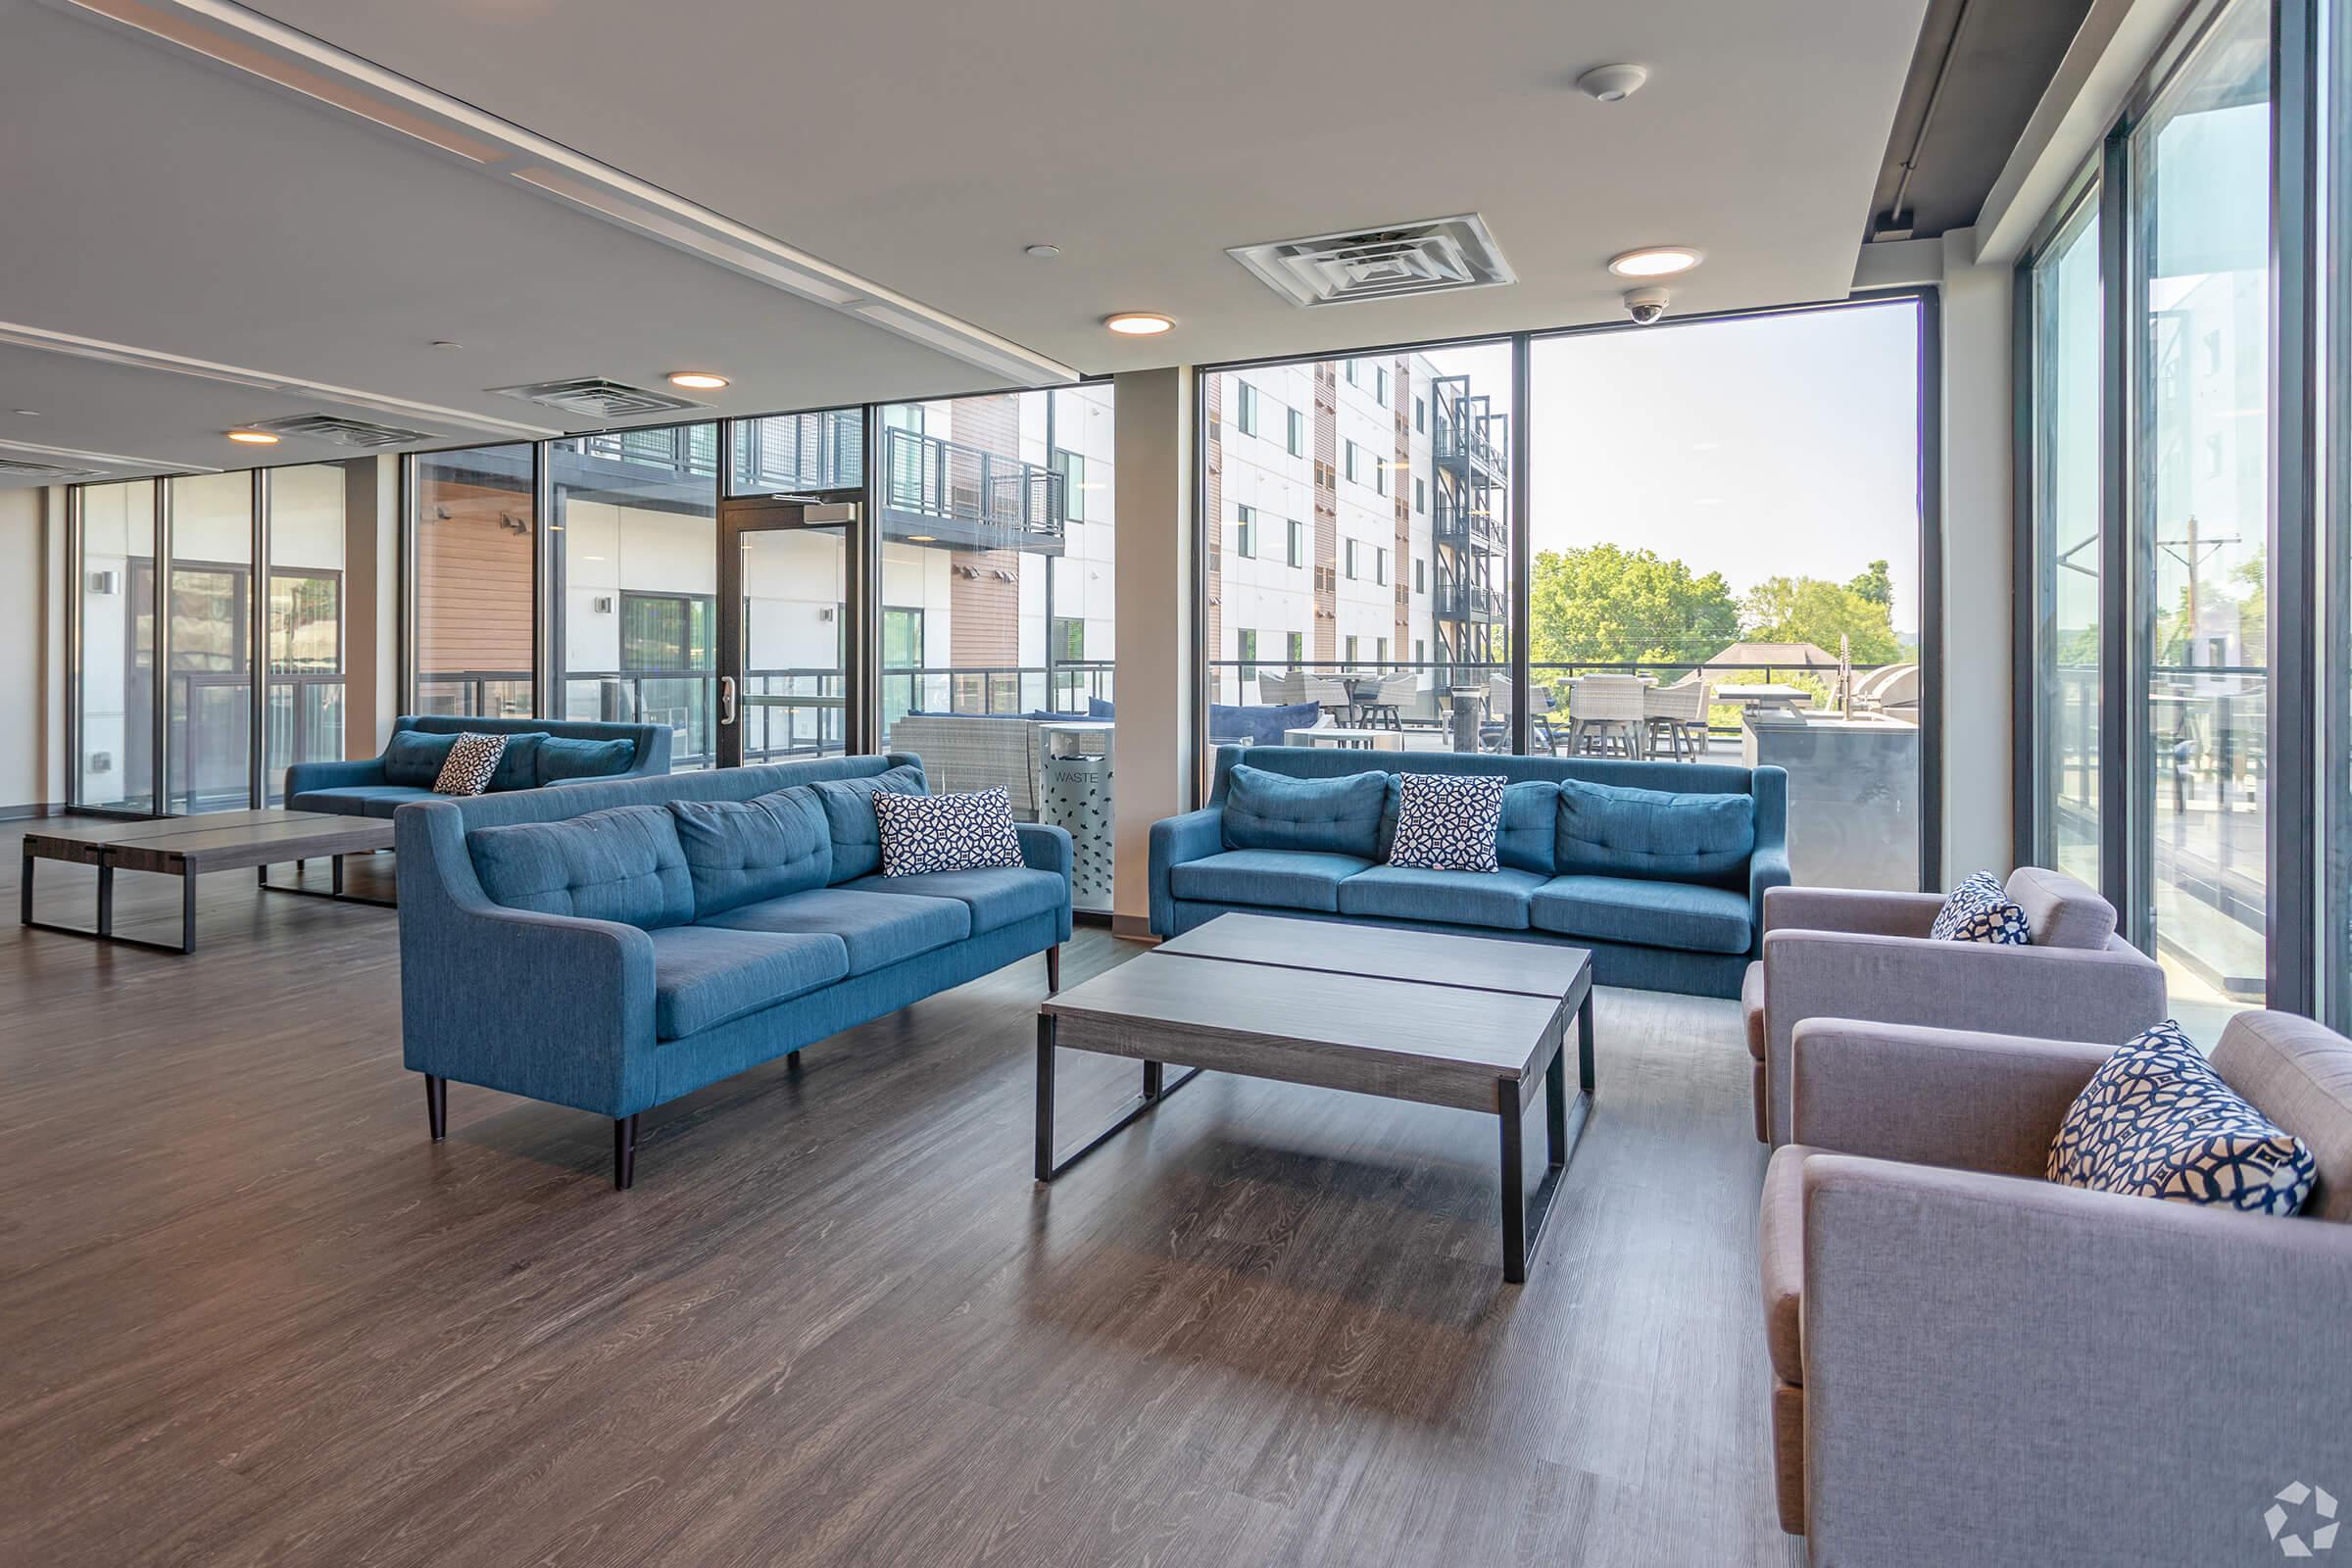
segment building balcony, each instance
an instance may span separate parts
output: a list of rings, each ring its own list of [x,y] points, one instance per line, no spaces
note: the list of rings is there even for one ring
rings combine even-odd
[[[1496,486],[1508,484],[1508,456],[1503,446],[1490,438],[1484,427],[1486,422],[1443,412],[1433,424],[1433,459],[1437,466]]]
[[[1438,542],[1455,549],[1498,557],[1508,554],[1507,527],[1503,519],[1483,509],[1462,509],[1454,506],[1442,488],[1433,521],[1433,535]]]
[[[895,427],[884,432],[883,481],[879,500],[883,538],[922,544],[986,550],[1006,549],[1049,555],[1060,555],[1066,542],[1067,497],[1062,473],[980,448]]]
[[[1439,618],[1463,622],[1499,623],[1507,616],[1507,604],[1503,592],[1497,588],[1463,582],[1440,582],[1434,595],[1435,612]]]

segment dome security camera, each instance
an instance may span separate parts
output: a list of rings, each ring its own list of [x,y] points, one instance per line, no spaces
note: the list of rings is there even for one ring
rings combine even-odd
[[[1669,291],[1660,287],[1645,287],[1627,291],[1622,298],[1629,315],[1637,324],[1645,325],[1654,323],[1665,315],[1670,301]]]

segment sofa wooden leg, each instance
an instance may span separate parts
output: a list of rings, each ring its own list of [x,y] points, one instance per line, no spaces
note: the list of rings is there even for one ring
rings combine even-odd
[[[615,1190],[625,1191],[633,1186],[638,1121],[638,1115],[634,1114],[613,1120],[613,1136],[614,1157],[613,1177]]]
[[[446,1138],[447,1124],[447,1078],[428,1074],[424,1078],[431,1142],[440,1142]]]
[[[1061,947],[1057,944],[1046,950],[1046,958],[1050,993],[1057,993],[1061,987]]]

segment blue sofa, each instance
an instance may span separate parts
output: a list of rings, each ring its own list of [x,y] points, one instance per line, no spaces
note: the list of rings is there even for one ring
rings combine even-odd
[[[1233,745],[1219,749],[1208,806],[1153,824],[1150,842],[1151,930],[1171,938],[1231,909],[1590,948],[1598,983],[1733,998],[1760,947],[1764,891],[1791,880],[1786,848],[1787,782],[1782,768],[1436,753],[1404,754]],[[1386,864],[1398,797],[1391,768],[1426,773],[1500,775],[1509,780],[1497,847],[1502,869],[1490,873],[1409,869]]]
[[[396,719],[383,755],[371,760],[294,763],[287,769],[286,796],[291,809],[389,817],[405,803],[433,797],[432,787],[454,738],[463,733],[502,733],[525,739],[512,740],[488,788],[490,793],[668,773],[672,733],[670,726],[528,718],[513,719],[406,714]]]
[[[896,755],[817,760],[412,804],[396,812],[405,1064],[425,1076],[432,1137],[446,1133],[446,1081],[455,1079],[608,1116],[614,1122],[615,1186],[630,1186],[639,1113],[1028,956],[1047,954],[1049,986],[1058,986],[1058,946],[1071,935],[1071,839],[1058,826],[1016,824],[1025,865],[882,878],[872,794],[927,792],[920,759]]]

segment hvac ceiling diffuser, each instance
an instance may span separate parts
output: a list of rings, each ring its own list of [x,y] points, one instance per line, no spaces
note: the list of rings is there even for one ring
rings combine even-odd
[[[323,414],[307,414],[255,422],[239,427],[358,448],[379,448],[430,440],[428,432]]]
[[[1294,304],[1309,307],[1510,284],[1517,280],[1480,216],[1472,214],[1230,249],[1227,253]]]
[[[595,419],[605,420],[702,408],[706,405],[661,392],[624,383],[607,377],[588,376],[515,386],[493,388],[489,391]]]
[[[44,484],[66,482],[103,477],[105,469],[69,467],[4,458],[0,458],[0,478],[24,478],[36,480]]]

